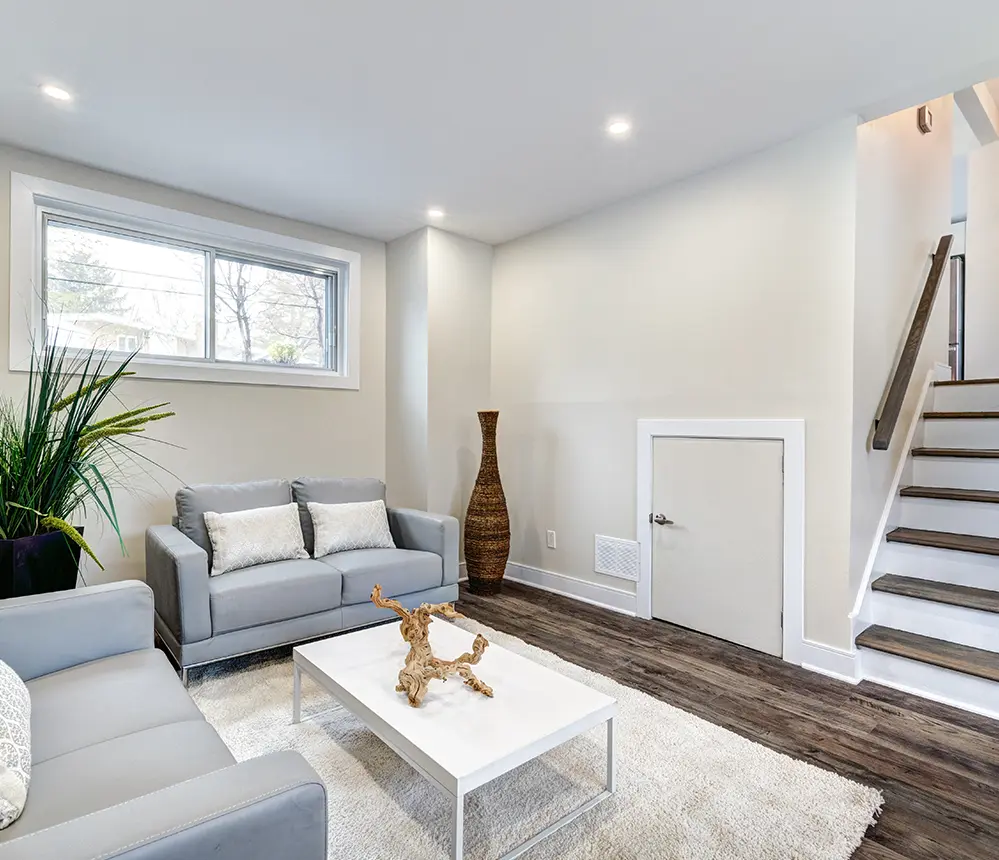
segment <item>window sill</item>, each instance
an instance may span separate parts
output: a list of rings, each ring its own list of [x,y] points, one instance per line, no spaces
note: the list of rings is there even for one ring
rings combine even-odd
[[[210,362],[187,359],[179,361],[163,358],[137,356],[129,363],[129,370],[134,371],[134,379],[150,379],[210,383],[259,385],[278,387],[317,388],[349,390],[360,390],[358,375],[349,376],[318,368],[276,368],[264,365],[243,365],[236,363]],[[12,372],[27,372],[29,366],[27,362],[22,365],[10,368]],[[126,356],[112,356],[111,361],[114,365]]]

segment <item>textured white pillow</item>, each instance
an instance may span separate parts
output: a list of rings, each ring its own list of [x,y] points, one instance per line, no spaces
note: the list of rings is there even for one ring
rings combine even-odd
[[[0,660],[0,829],[8,827],[21,815],[25,805],[31,770],[30,724],[30,699],[26,685],[10,666]]]
[[[389,528],[386,507],[382,500],[366,502],[334,504],[308,503],[308,509],[313,522],[315,538],[314,556],[318,558],[336,552],[367,548],[394,548],[395,544]]]
[[[238,569],[268,562],[290,559],[304,559],[309,557],[305,549],[298,507],[294,502],[287,505],[259,508],[229,513],[205,512],[204,517],[213,551],[212,576]]]

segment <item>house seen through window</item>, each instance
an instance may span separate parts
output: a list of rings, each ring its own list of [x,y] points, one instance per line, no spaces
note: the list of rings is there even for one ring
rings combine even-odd
[[[44,269],[46,329],[49,342],[80,349],[98,348],[162,358],[304,367],[336,370],[337,273],[236,254],[222,248],[184,242],[50,214],[44,224]]]

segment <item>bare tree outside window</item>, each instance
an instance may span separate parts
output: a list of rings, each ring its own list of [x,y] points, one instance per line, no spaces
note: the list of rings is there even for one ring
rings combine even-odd
[[[329,278],[323,274],[314,274],[243,261],[218,258],[216,264],[216,356],[223,360],[303,366],[324,367],[326,363],[326,307]]]
[[[234,320],[238,330],[240,340],[241,360],[245,362],[253,362],[253,346],[250,313],[250,303],[267,282],[253,277],[255,270],[261,268],[244,262],[217,258],[215,269],[215,283],[216,313],[220,319]],[[229,314],[222,312],[221,305]]]

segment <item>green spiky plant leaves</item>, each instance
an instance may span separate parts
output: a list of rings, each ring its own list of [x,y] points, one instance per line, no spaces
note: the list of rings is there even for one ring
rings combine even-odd
[[[118,363],[108,351],[72,352],[63,347],[48,346],[33,353],[26,395],[21,403],[0,396],[0,539],[14,539],[56,531],[63,533],[104,568],[78,530],[70,523],[70,518],[95,508],[108,520],[124,550],[112,489],[123,481],[122,461],[134,461],[136,456],[131,445],[150,423],[170,417],[175,413],[163,410],[165,403],[119,411],[107,417],[97,417],[108,402],[116,402],[115,386],[124,378],[134,374],[127,369],[135,354]]]

